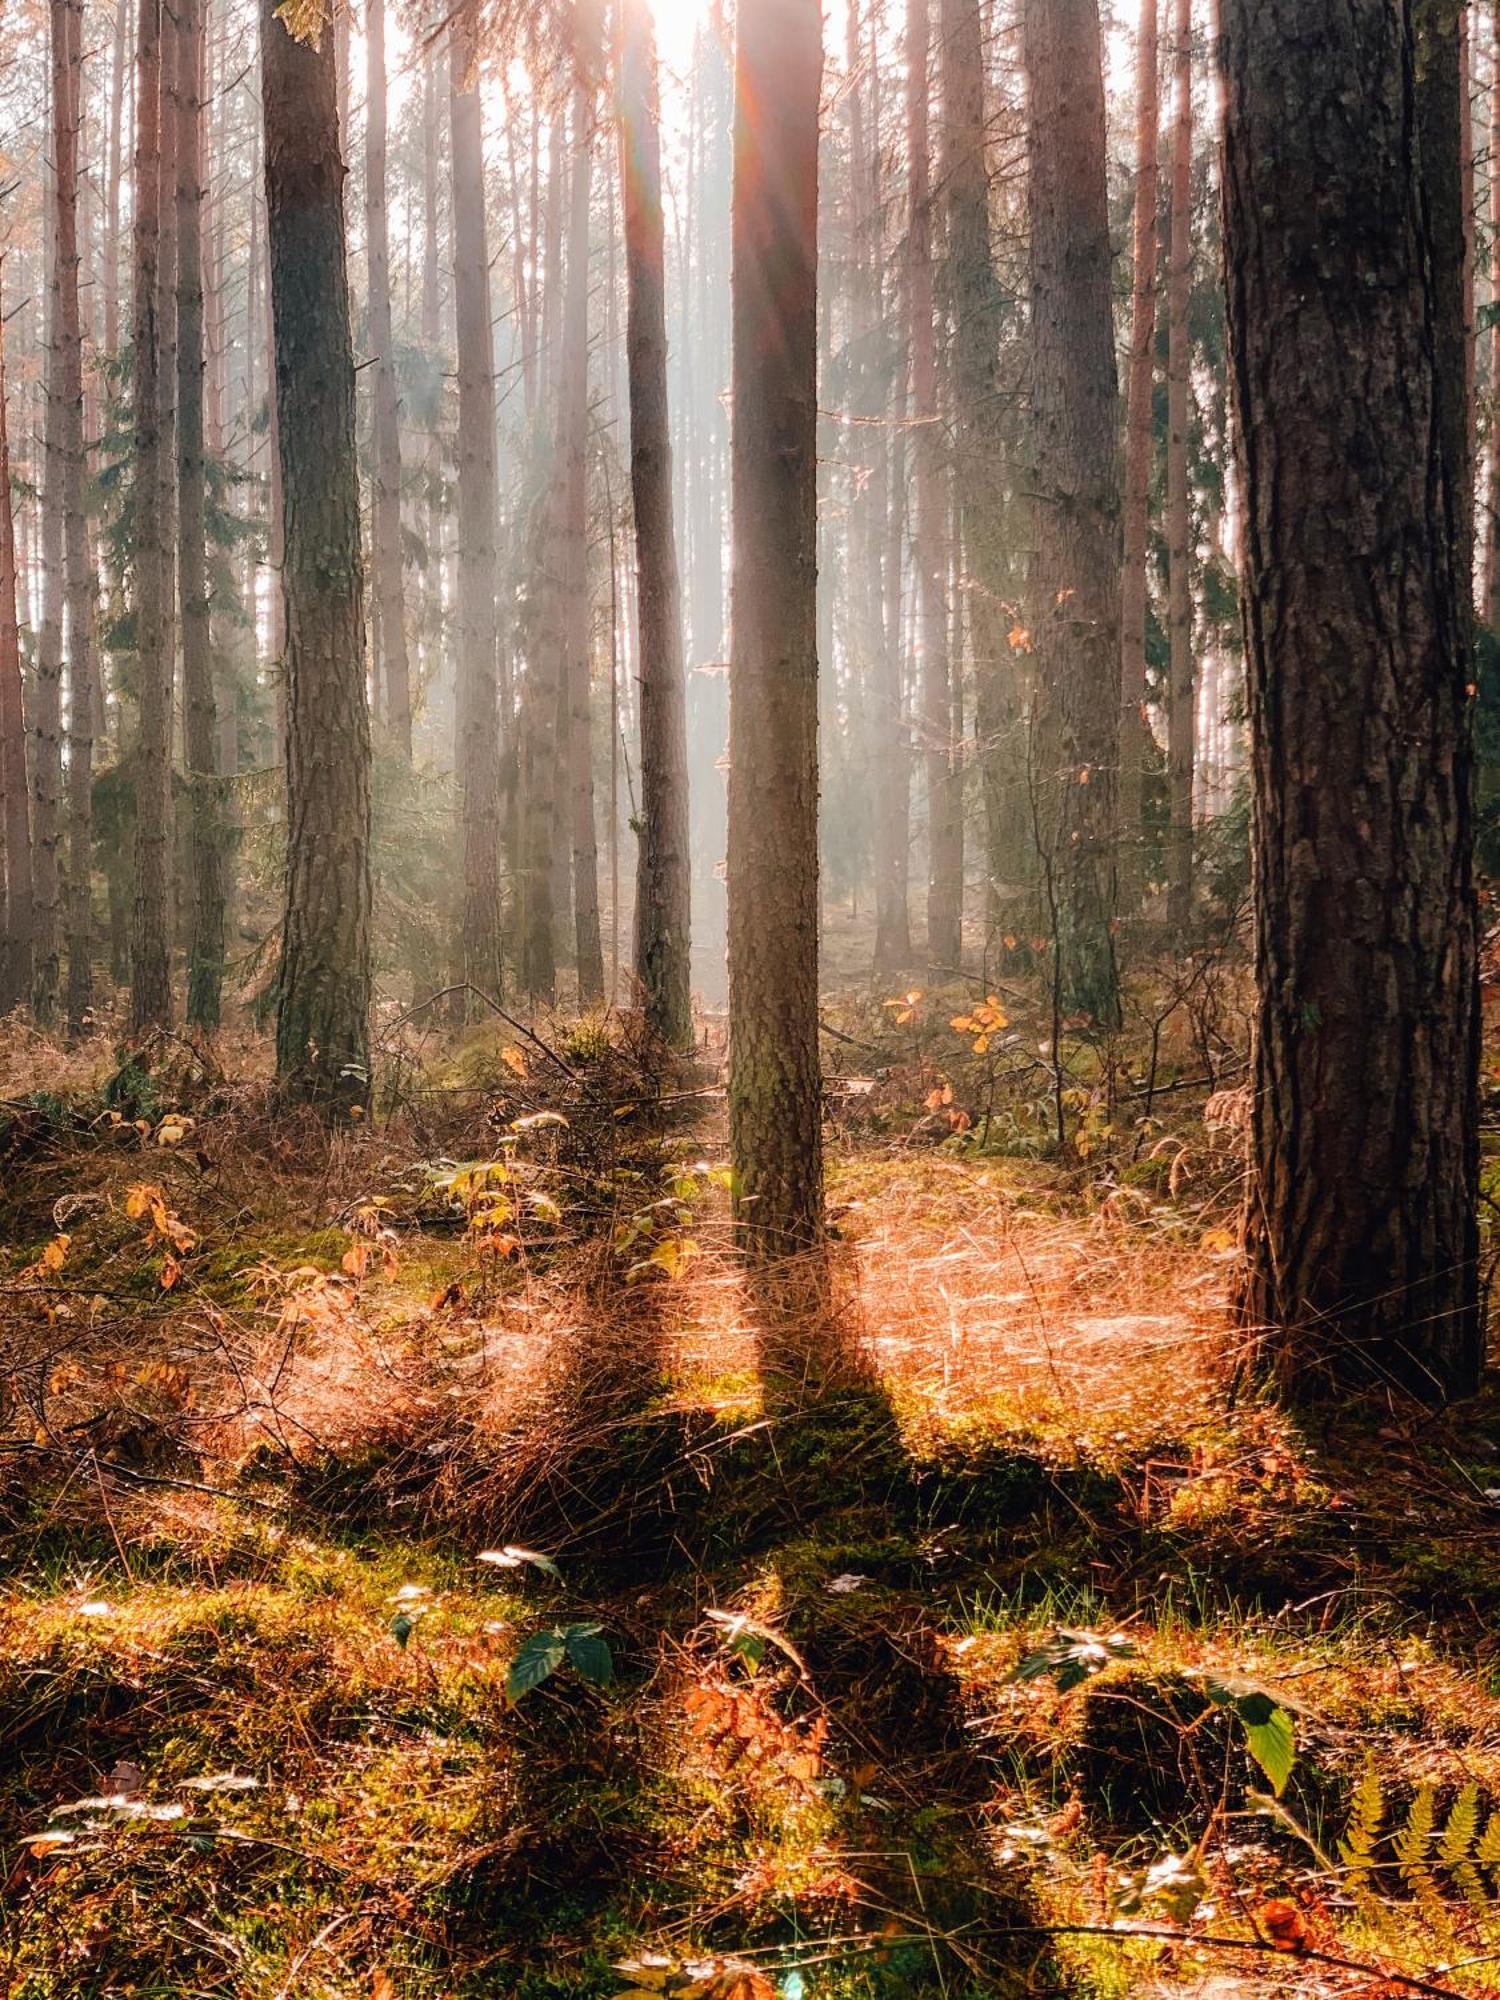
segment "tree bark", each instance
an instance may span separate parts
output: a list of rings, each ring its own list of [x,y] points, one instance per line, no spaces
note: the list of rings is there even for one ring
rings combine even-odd
[[[51,0],[56,302],[58,415],[69,673],[67,797],[69,805],[67,907],[68,958],[66,1012],[70,1033],[84,1028],[92,993],[91,807],[95,636],[94,561],[86,512],[85,395],[79,285],[78,186],[82,96],[82,0]]]
[[[205,376],[202,223],[204,0],[176,0],[179,43],[176,170],[178,343],[177,348],[178,593],[181,626],[184,727],[188,795],[190,888],[187,1019],[210,1032],[219,1026],[225,950],[224,843],[224,789],[220,775],[207,565],[204,418]]]
[[[1004,313],[991,242],[985,142],[984,57],[980,0],[942,0],[944,154],[942,169],[947,195],[949,300],[952,317],[952,387],[956,484],[967,578],[966,609],[976,700],[976,727],[985,812],[988,881],[987,926],[992,931],[1035,871],[1035,843],[1027,766],[1027,674],[1023,654],[1013,648],[1015,585],[1011,543],[1009,451],[998,372]]]
[[[563,528],[561,557],[565,588],[561,620],[563,690],[568,707],[567,750],[577,987],[580,1006],[598,1005],[605,993],[599,904],[597,834],[594,796],[591,663],[592,623],[587,564],[588,514],[587,452],[589,408],[590,205],[594,110],[601,28],[597,0],[581,0],[575,12],[575,85],[573,95],[573,151],[560,415],[562,436]]]
[[[1146,765],[1152,744],[1147,714],[1146,638],[1147,634],[1149,500],[1154,439],[1153,402],[1156,331],[1159,108],[1157,0],[1141,0],[1136,73],[1136,178],[1133,215],[1132,319],[1128,366],[1123,520],[1120,834],[1123,863],[1132,882],[1139,883],[1144,835],[1143,813]]]
[[[367,83],[365,138],[365,203],[369,333],[373,356],[373,433],[374,451],[371,535],[375,584],[374,594],[385,695],[385,726],[395,750],[409,761],[412,751],[412,708],[402,563],[401,472],[398,399],[392,318],[386,185],[387,107],[385,44],[385,0],[367,0],[365,16]]]
[[[1034,556],[1031,582],[1037,719],[1033,747],[1032,790],[1052,923],[1058,997],[1063,1007],[1107,1024],[1118,1018],[1119,1002],[1113,931],[1116,892],[1115,811],[1118,778],[1121,530],[1118,454],[1118,391],[1112,318],[1101,34],[1097,0],[1025,0],[1023,33],[1029,96],[1032,382],[1035,463]]]
[[[1247,1258],[1240,1308],[1268,1369],[1291,1395],[1311,1399],[1394,1385],[1434,1401],[1475,1387],[1482,1360],[1476,1233],[1478,1043],[1469,673],[1460,590],[1462,497],[1452,478],[1441,261],[1434,256],[1413,138],[1417,110],[1412,0],[1358,0],[1334,10],[1310,0],[1226,0],[1225,222],[1230,344],[1245,501],[1244,610],[1253,750],[1257,1003]]]
[[[962,746],[953,742],[944,541],[949,504],[944,488],[945,452],[939,425],[932,246],[932,193],[930,175],[929,52],[930,24],[927,0],[907,0],[906,37],[909,178],[907,264],[915,470],[914,568],[920,619],[921,705],[928,815],[927,954],[933,968],[959,968],[962,956]]]
[[[685,1048],[692,1042],[690,951],[691,871],[682,616],[676,554],[667,377],[664,248],[656,49],[648,0],[624,0],[621,69],[621,170],[627,289],[627,357],[640,642],[640,806],[635,913],[635,967],[648,1026],[670,1047]]]
[[[17,590],[17,558],[11,483],[4,344],[4,310],[0,302],[0,805],[4,836],[3,923],[0,927],[0,1011],[8,1011],[26,999],[30,992],[33,909],[29,796]]]
[[[165,618],[168,575],[165,524],[167,477],[162,412],[161,249],[163,66],[162,0],[139,0],[135,129],[133,250],[134,256],[134,536],[137,728],[135,768],[136,838],[129,1025],[132,1035],[169,1022],[171,1014],[169,942],[170,760],[172,664]]]
[[[821,1082],[818,1037],[818,928],[816,543],[818,110],[822,60],[819,0],[740,0],[737,18],[732,234],[733,290],[732,464],[733,544],[728,884],[730,1051],[729,1106],[739,1235],[752,1254],[774,1257],[815,1244],[822,1232]]]
[[[1175,0],[1174,57],[1176,99],[1173,129],[1170,250],[1168,275],[1167,454],[1168,628],[1169,649],[1168,760],[1169,780],[1168,921],[1179,937],[1189,928],[1192,910],[1194,821],[1193,815],[1197,712],[1193,633],[1191,517],[1188,458],[1188,430],[1191,395],[1191,360],[1188,306],[1191,273],[1192,109],[1192,0]]]
[[[498,543],[493,347],[484,197],[482,121],[475,53],[463,16],[457,16],[452,27],[450,104],[454,275],[458,361],[458,463],[456,724],[463,877],[459,951],[466,980],[492,996],[503,991],[503,920],[500,871],[502,816],[496,582]]]
[[[272,0],[261,0],[261,45],[267,215],[285,533],[287,857],[277,1035],[277,1076],[283,1090],[331,1110],[368,1105],[370,1084],[369,1013],[371,999],[370,732],[364,662],[354,371],[344,239],[343,180],[332,33],[325,27],[319,46],[293,39]]]

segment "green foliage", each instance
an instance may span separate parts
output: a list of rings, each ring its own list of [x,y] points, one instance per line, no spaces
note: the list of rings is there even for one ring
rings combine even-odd
[[[614,1678],[613,1655],[598,1623],[576,1623],[539,1631],[525,1640],[512,1662],[506,1681],[506,1698],[513,1704],[551,1677],[566,1662],[585,1680],[595,1684],[605,1684]]]
[[[1060,1693],[1068,1693],[1116,1661],[1136,1656],[1136,1647],[1118,1633],[1104,1638],[1092,1632],[1059,1628],[1047,1642],[1024,1657],[1007,1678],[1012,1682],[1023,1682],[1045,1677],[1052,1678]]]

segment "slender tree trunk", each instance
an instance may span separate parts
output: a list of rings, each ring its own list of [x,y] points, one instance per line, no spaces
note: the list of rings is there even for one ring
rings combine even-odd
[[[4,832],[3,922],[0,926],[0,1011],[9,1011],[30,995],[33,912],[32,863],[25,723],[17,593],[17,559],[10,471],[9,438],[4,349],[4,309],[0,300],[0,812]]]
[[[561,403],[564,528],[562,556],[565,592],[561,623],[564,644],[563,683],[568,709],[567,773],[569,786],[576,963],[579,1003],[586,1007],[604,998],[604,975],[599,907],[597,835],[594,794],[591,667],[592,624],[587,561],[588,499],[587,464],[589,389],[590,201],[594,110],[600,38],[599,0],[584,0],[577,10],[573,107],[574,131]]]
[[[1456,398],[1442,374],[1451,330],[1442,303],[1458,269],[1435,255],[1412,135],[1417,97],[1411,0],[1359,0],[1332,10],[1314,0],[1226,0],[1225,222],[1230,344],[1245,497],[1244,609],[1253,745],[1257,1006],[1244,1316],[1284,1389],[1306,1399],[1395,1386],[1434,1400],[1475,1388],[1484,1354],[1477,1267],[1478,1051],[1469,678],[1462,587],[1462,489],[1455,484],[1449,423]]]
[[[134,531],[137,733],[135,764],[136,840],[129,1024],[133,1035],[169,1021],[171,1013],[169,942],[170,758],[172,670],[166,623],[167,556],[164,537],[167,478],[162,413],[160,290],[162,80],[164,63],[161,0],[139,0],[134,170]]]
[[[1037,703],[1033,788],[1057,957],[1057,993],[1064,1008],[1109,1024],[1119,1017],[1118,977],[1114,950],[1116,791],[1118,781],[1121,533],[1118,452],[1118,391],[1112,317],[1101,33],[1097,0],[1024,0],[1024,40],[1030,124],[1028,202],[1031,240],[1032,395],[1036,460],[1032,589]]]
[[[374,453],[371,536],[375,577],[374,602],[378,625],[385,697],[385,725],[394,746],[409,761],[412,749],[411,693],[402,568],[401,487],[399,412],[392,321],[386,186],[387,116],[385,41],[385,0],[367,0],[365,15],[367,86],[365,138],[365,207],[368,278],[369,335],[374,357],[373,404]]]
[[[104,352],[110,358],[117,356],[119,340],[119,285],[120,197],[123,119],[125,104],[125,61],[131,0],[115,0],[112,52],[108,146],[105,203],[106,225],[103,250]]]
[[[1422,178],[1428,199],[1435,308],[1437,418],[1449,482],[1459,506],[1459,531],[1464,539],[1459,555],[1459,585],[1464,605],[1472,605],[1472,504],[1470,390],[1471,318],[1466,84],[1463,25],[1468,0],[1411,0],[1416,33],[1416,103]]]
[[[475,54],[462,18],[456,18],[451,34],[451,131],[454,275],[458,351],[457,750],[463,867],[460,954],[466,980],[492,996],[503,991],[503,922],[500,869],[502,820],[500,719],[497,680],[498,638],[495,589],[498,541],[494,386],[489,273],[484,201],[482,119]]]
[[[732,235],[733,289],[732,467],[734,536],[728,858],[731,1142],[740,1238],[754,1253],[775,1257],[816,1243],[822,1232],[821,1080],[818,1038],[818,943],[816,546],[818,112],[822,59],[818,0],[740,0],[737,17]]]
[[[54,146],[49,146],[46,167],[46,210],[49,220],[45,257],[47,280],[44,369],[45,397],[40,508],[41,618],[36,644],[32,700],[30,706],[34,920],[32,1008],[38,1024],[47,1029],[56,1024],[60,996],[63,889],[61,865],[63,623],[65,600],[66,401],[63,374],[63,274],[58,228],[59,188]],[[66,27],[60,19],[54,32],[60,51],[65,45]],[[54,120],[67,117],[66,101],[54,106]]]
[[[664,252],[656,53],[648,0],[624,0],[621,69],[621,156],[627,288],[627,356],[640,641],[640,812],[635,913],[635,966],[648,1024],[670,1047],[688,1047],[692,1039],[690,948],[691,877],[685,690],[680,596],[675,544],[667,372]]]
[[[293,39],[272,0],[261,0],[261,43],[267,218],[286,534],[284,574],[287,682],[287,865],[277,1032],[277,1073],[283,1089],[332,1109],[369,1103],[369,1012],[371,999],[370,732],[364,664],[354,371],[344,239],[343,184],[332,35],[324,28],[320,47]]]
[[[1169,582],[1169,806],[1168,919],[1179,938],[1190,926],[1192,907],[1194,823],[1193,814],[1197,710],[1193,638],[1192,557],[1188,454],[1188,431],[1191,394],[1191,360],[1188,306],[1191,273],[1192,73],[1192,0],[1176,0],[1174,61],[1176,100],[1173,130],[1170,255],[1168,277],[1168,341],[1167,530]]]
[[[962,955],[962,835],[961,746],[952,740],[944,533],[949,507],[944,488],[944,451],[939,424],[935,335],[930,165],[929,9],[926,0],[907,0],[906,33],[909,196],[907,255],[915,464],[915,508],[914,563],[920,615],[921,703],[928,815],[927,948],[929,961],[936,968],[958,968]]]
[[[190,888],[187,1017],[195,1026],[212,1031],[220,1024],[225,942],[223,787],[221,783],[210,618],[205,520],[204,387],[205,382],[202,215],[204,0],[177,0],[179,48],[177,108],[176,196],[178,255],[177,444],[178,496],[178,586],[182,642],[184,729],[188,791]]]
[[[976,693],[976,720],[985,811],[988,873],[988,924],[991,931],[1020,888],[1034,877],[1035,844],[1027,768],[1026,681],[1023,653],[1013,648],[1015,580],[1010,548],[1008,458],[998,361],[1004,314],[991,244],[985,140],[984,55],[980,0],[942,0],[944,157],[941,167],[947,195],[949,295],[953,322],[952,341],[955,471],[967,581],[966,608]]]
[[[1500,631],[1500,311],[1494,310],[1500,303],[1500,0],[1494,0],[1490,18],[1491,68],[1489,210],[1490,235],[1491,317],[1488,346],[1490,406],[1485,516],[1486,554],[1484,607],[1487,625]]]
[[[1147,630],[1149,498],[1154,439],[1153,392],[1156,328],[1159,111],[1157,0],[1141,0],[1136,63],[1136,180],[1134,196],[1132,314],[1128,374],[1123,516],[1120,833],[1124,865],[1133,884],[1140,881],[1145,771],[1152,745],[1147,715],[1146,634]]]

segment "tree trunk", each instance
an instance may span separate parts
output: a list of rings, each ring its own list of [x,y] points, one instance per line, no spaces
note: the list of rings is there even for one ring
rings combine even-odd
[[[635,967],[648,1024],[669,1046],[685,1049],[692,1041],[690,946],[691,871],[683,640],[673,512],[673,475],[669,423],[657,60],[648,0],[624,0],[621,64],[621,164],[627,288],[627,356],[640,648],[640,807],[635,914]]]
[[[82,91],[82,0],[51,0],[53,126],[55,319],[58,445],[68,627],[69,853],[67,896],[68,972],[66,1013],[71,1033],[81,1031],[90,1005],[92,973],[91,840],[92,737],[94,714],[94,566],[87,521],[83,356],[79,287],[78,184]]]
[[[1065,1011],[1080,1011],[1107,1025],[1118,1018],[1119,1000],[1113,933],[1116,882],[1115,807],[1118,781],[1121,533],[1118,452],[1118,390],[1112,318],[1101,35],[1097,0],[1024,0],[1024,47],[1029,94],[1032,374],[1035,468],[1035,527],[1032,578],[1034,666],[1038,713],[1034,740],[1032,788],[1056,956],[1057,995]]]
[[[1500,303],[1500,0],[1495,0],[1491,12],[1490,48],[1491,52],[1489,215],[1490,231],[1491,321],[1489,332],[1489,391],[1488,452],[1484,525],[1486,540],[1484,613],[1488,626],[1500,630],[1500,312],[1495,309]]]
[[[949,505],[944,489],[945,458],[938,409],[932,244],[932,198],[929,161],[929,12],[927,0],[907,0],[906,36],[909,185],[907,268],[912,380],[912,419],[915,435],[915,505],[914,566],[920,618],[921,704],[928,815],[927,952],[932,967],[958,969],[962,955],[962,748],[952,740],[944,537]]]
[[[1466,163],[1468,126],[1463,22],[1468,0],[1412,0],[1415,37],[1416,108],[1422,179],[1428,202],[1435,314],[1437,420],[1449,483],[1458,503],[1463,546],[1458,551],[1458,581],[1463,605],[1472,604],[1472,507],[1470,389],[1469,199]]]
[[[394,748],[409,761],[412,750],[411,692],[402,568],[401,475],[398,398],[391,305],[386,181],[387,109],[385,46],[385,0],[367,0],[365,19],[367,75],[365,142],[365,203],[368,286],[369,337],[373,353],[373,414],[374,452],[371,535],[375,584],[374,594],[385,695],[385,725]]]
[[[223,786],[220,778],[205,527],[204,386],[205,382],[202,217],[204,0],[176,0],[179,49],[177,108],[176,194],[178,256],[177,445],[178,493],[178,588],[182,641],[184,732],[188,791],[190,887],[187,1018],[195,1026],[212,1031],[220,1024],[225,941]]]
[[[135,766],[136,838],[129,1025],[132,1035],[169,1022],[171,1013],[169,941],[170,749],[172,706],[172,663],[165,620],[168,570],[164,520],[168,480],[163,437],[160,284],[163,75],[162,0],[139,0],[134,172],[134,535],[137,731]]]
[[[1442,369],[1442,270],[1433,253],[1412,135],[1416,92],[1411,0],[1358,0],[1332,11],[1317,0],[1226,0],[1225,209],[1229,328],[1245,498],[1244,608],[1253,750],[1257,1008],[1246,1270],[1239,1310],[1284,1390],[1307,1399],[1393,1385],[1433,1400],[1473,1389],[1482,1363],[1476,1233],[1478,1029],[1468,666],[1460,593],[1462,496],[1452,481]]]
[[[985,142],[984,57],[980,0],[942,0],[944,157],[941,170],[947,193],[949,299],[951,308],[955,475],[967,576],[966,609],[976,694],[976,722],[985,812],[988,880],[987,921],[990,931],[1034,873],[1035,845],[1027,769],[1026,675],[1022,654],[1013,649],[1015,579],[1010,545],[1008,458],[998,361],[1004,314],[991,243]]]
[[[1149,500],[1154,440],[1153,399],[1156,328],[1159,111],[1157,0],[1141,0],[1136,73],[1136,180],[1134,196],[1132,314],[1128,374],[1123,516],[1120,835],[1123,862],[1133,885],[1140,880],[1146,764],[1152,745],[1147,713],[1146,636],[1147,632]]]
[[[369,1013],[371,997],[370,732],[364,664],[354,373],[344,238],[343,189],[332,34],[325,28],[319,47],[293,39],[272,0],[261,0],[261,40],[267,217],[285,529],[284,579],[287,701],[287,865],[277,1032],[277,1076],[284,1090],[332,1109],[369,1104]]]
[[[0,909],[0,1011],[8,1011],[23,1001],[30,992],[33,911],[32,862],[22,668],[18,619],[16,546],[11,482],[4,349],[4,310],[0,303],[0,813],[3,817],[4,850],[3,897]]]
[[[590,201],[594,110],[601,24],[596,0],[582,0],[576,11],[574,130],[561,397],[563,505],[562,568],[566,586],[561,616],[563,688],[568,708],[567,749],[577,986],[580,1006],[596,1005],[605,995],[599,906],[597,836],[593,776],[591,660],[592,622],[587,569],[588,489],[587,475],[590,258]]]
[[[498,541],[494,385],[489,272],[485,222],[482,117],[474,49],[462,16],[455,18],[450,40],[451,88],[450,98],[454,276],[458,362],[458,468],[456,725],[462,856],[461,962],[465,979],[493,997],[503,991],[503,920],[500,871],[502,814],[496,582]]]
[[[112,360],[118,353],[119,333],[119,235],[123,116],[125,104],[125,61],[130,8],[127,0],[116,0],[113,33],[105,204],[106,222],[103,251],[104,339],[105,355]]]
[[[819,0],[740,0],[737,18],[732,236],[733,288],[732,488],[734,537],[728,852],[730,1055],[729,1104],[739,1233],[747,1249],[773,1258],[816,1243],[822,1232],[821,1081],[818,1036],[818,930],[816,544],[818,110],[822,60]]]
[[[1188,455],[1191,367],[1188,303],[1191,273],[1192,103],[1192,0],[1176,0],[1174,61],[1176,100],[1173,132],[1170,253],[1168,275],[1168,368],[1167,500],[1169,684],[1168,749],[1169,784],[1168,919],[1179,938],[1191,922],[1194,830],[1193,810],[1197,708],[1193,647],[1192,555]]]

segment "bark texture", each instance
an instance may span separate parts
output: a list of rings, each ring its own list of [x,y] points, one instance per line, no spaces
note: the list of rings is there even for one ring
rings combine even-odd
[[[1440,371],[1438,285],[1420,176],[1411,0],[1358,0],[1334,10],[1310,0],[1226,0],[1225,208],[1229,328],[1245,499],[1244,609],[1253,749],[1258,1008],[1243,1316],[1285,1390],[1310,1399],[1391,1382],[1434,1400],[1473,1388],[1482,1359],[1476,1226],[1478,1029],[1468,677],[1457,555],[1463,502],[1452,487]]]
[[[1029,94],[1029,133],[1035,527],[1031,594],[1037,712],[1032,758],[1032,794],[1052,919],[1061,1005],[1108,1024],[1118,1015],[1118,982],[1113,935],[1116,889],[1115,815],[1119,754],[1120,563],[1121,553],[1118,392],[1112,318],[1101,34],[1097,0],[1024,0],[1024,48]]]
[[[0,308],[0,804],[4,835],[3,922],[0,926],[0,1011],[7,1011],[27,998],[31,982],[32,911],[32,864],[22,671],[18,622],[16,541],[10,477],[9,435],[4,354],[4,312]]]
[[[808,1247],[822,1232],[821,1086],[818,1035],[818,933],[816,540],[818,111],[822,60],[819,0],[741,0],[737,16],[732,244],[733,288],[732,494],[733,546],[728,879],[731,1140],[740,1238],[753,1253],[774,1257]]]
[[[189,829],[189,878],[187,1019],[209,1031],[219,1026],[225,950],[224,837],[224,791],[219,772],[219,747],[210,617],[206,530],[204,290],[202,245],[204,0],[177,0],[178,65],[176,183],[178,260],[177,357],[178,597],[181,627],[184,730]]]
[[[503,919],[501,877],[501,754],[496,597],[498,542],[493,347],[483,171],[482,117],[475,57],[462,13],[450,32],[450,109],[455,313],[458,362],[458,440],[456,769],[458,773],[462,855],[460,954],[464,979],[494,997],[503,990]]]
[[[681,602],[676,555],[669,414],[657,61],[648,0],[624,0],[621,63],[621,172],[627,291],[627,360],[638,598],[641,797],[635,908],[635,967],[647,1023],[670,1047],[692,1044],[690,957],[691,876],[686,715]]]
[[[1168,920],[1180,936],[1191,919],[1194,851],[1194,790],[1197,708],[1193,643],[1192,532],[1188,456],[1188,433],[1191,399],[1191,352],[1188,310],[1192,255],[1191,218],[1193,122],[1192,97],[1192,0],[1176,0],[1173,52],[1176,97],[1173,124],[1171,184],[1171,230],[1168,278],[1167,449],[1168,635],[1169,647],[1168,756],[1169,814],[1168,867]]]
[[[1133,214],[1132,316],[1128,366],[1124,477],[1121,639],[1121,771],[1118,813],[1123,862],[1132,881],[1139,880],[1146,764],[1152,745],[1146,711],[1149,505],[1154,434],[1153,401],[1156,333],[1159,112],[1158,0],[1141,0],[1136,56],[1136,175]]]
[[[276,9],[276,0],[261,0],[261,39],[267,215],[285,541],[283,584],[286,626],[287,865],[277,1032],[277,1073],[283,1089],[332,1110],[369,1102],[371,996],[370,729],[365,676],[353,358],[344,236],[343,179],[332,32],[325,28],[319,46],[293,39]]]
[[[171,1020],[169,937],[170,779],[172,668],[166,600],[169,577],[165,522],[169,470],[166,462],[162,404],[161,251],[163,68],[162,0],[139,0],[136,81],[133,253],[134,265],[133,534],[138,725],[135,762],[136,839],[129,1023],[133,1035]]]
[[[384,692],[385,726],[394,748],[409,760],[412,749],[412,707],[402,559],[399,411],[392,321],[389,239],[386,190],[387,112],[384,0],[366,0],[365,22],[367,73],[365,140],[365,202],[369,335],[373,358],[373,461],[371,533],[379,646],[379,672]]]

